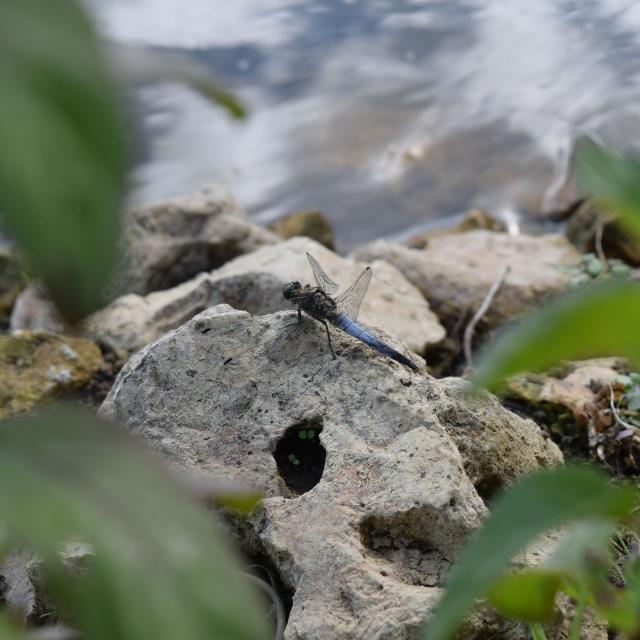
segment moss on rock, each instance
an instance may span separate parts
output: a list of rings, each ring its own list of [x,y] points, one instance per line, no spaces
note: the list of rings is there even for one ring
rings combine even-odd
[[[0,419],[4,419],[14,414],[26,411],[43,401],[65,392],[80,388],[88,384],[103,365],[101,352],[97,345],[90,340],[40,332],[21,332],[11,336],[0,336]]]

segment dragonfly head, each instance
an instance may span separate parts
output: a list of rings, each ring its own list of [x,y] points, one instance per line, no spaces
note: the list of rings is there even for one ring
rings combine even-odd
[[[282,292],[284,297],[289,300],[294,298],[299,297],[302,287],[300,282],[296,281],[292,281],[287,283],[283,286]]]

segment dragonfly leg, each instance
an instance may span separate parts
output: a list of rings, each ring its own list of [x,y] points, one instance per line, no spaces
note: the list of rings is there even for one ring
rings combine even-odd
[[[301,309],[299,305],[297,309],[298,315],[298,323],[300,323],[302,322],[302,318]]]
[[[325,327],[327,334],[328,341],[331,352],[334,359],[336,359],[336,355],[333,349],[330,333],[328,323],[324,320],[320,320]]]

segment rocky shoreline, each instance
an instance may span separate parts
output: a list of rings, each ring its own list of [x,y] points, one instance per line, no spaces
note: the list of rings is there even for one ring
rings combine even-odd
[[[28,411],[51,399],[67,396],[99,408],[99,414],[124,424],[176,468],[187,473],[248,482],[264,492],[262,507],[248,519],[228,511],[223,516],[247,556],[266,558],[291,602],[285,638],[415,638],[439,599],[444,578],[459,549],[482,520],[492,496],[526,472],[562,463],[564,456],[597,459],[616,475],[637,474],[637,467],[623,461],[637,449],[621,452],[606,436],[604,388],[612,388],[631,372],[622,360],[573,363],[566,371],[511,379],[501,401],[490,393],[469,393],[461,334],[502,272],[510,272],[477,325],[474,347],[490,341],[494,333],[575,284],[576,279],[598,277],[593,259],[580,254],[591,247],[583,237],[576,248],[564,235],[511,236],[489,216],[469,215],[467,224],[401,245],[378,239],[343,258],[329,249],[333,239],[316,214],[295,216],[268,231],[254,224],[231,197],[215,186],[191,195],[131,212],[128,218],[123,264],[109,303],[78,328],[67,327],[37,282],[28,284],[15,251],[5,246],[0,255],[0,317],[8,331],[0,337],[0,418]],[[389,360],[342,332],[335,336],[337,359],[330,357],[323,326],[310,322],[296,329],[296,336],[283,333],[294,313],[262,315],[282,303],[281,286],[290,279],[313,280],[304,254],[308,251],[318,258],[332,278],[349,285],[366,264],[372,266],[374,276],[359,317],[396,349],[422,363],[418,374]],[[464,637],[477,638],[508,628],[489,611],[470,617]],[[632,252],[626,253],[630,264],[618,269],[621,277],[636,277]],[[588,638],[606,638],[606,630],[593,624]],[[546,552],[537,550],[526,562],[537,564]],[[555,632],[559,633],[569,614],[565,611]]]

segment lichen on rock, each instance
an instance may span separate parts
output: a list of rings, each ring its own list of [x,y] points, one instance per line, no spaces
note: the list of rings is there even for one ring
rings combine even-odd
[[[80,388],[88,384],[103,365],[102,355],[97,345],[93,342],[85,339],[51,334],[44,332],[29,332],[25,331],[9,336],[0,336],[0,419],[29,410],[41,402],[66,392]]]

